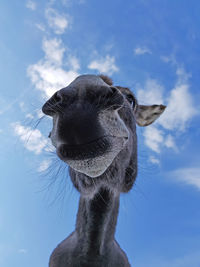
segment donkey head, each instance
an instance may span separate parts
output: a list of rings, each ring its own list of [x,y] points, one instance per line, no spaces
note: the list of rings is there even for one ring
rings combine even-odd
[[[94,75],[81,75],[66,87],[56,92],[44,105],[42,109],[45,114],[53,117],[53,127],[50,136],[53,145],[55,146],[58,157],[69,165],[69,169],[72,181],[77,189],[83,194],[88,195],[95,192],[100,186],[104,186],[115,192],[126,192],[130,190],[135,180],[137,173],[137,147],[136,124],[140,126],[146,126],[154,122],[162,113],[166,107],[162,105],[155,105],[149,106],[139,105],[133,93],[127,88],[117,86],[113,86],[111,79],[102,75],[98,76]]]

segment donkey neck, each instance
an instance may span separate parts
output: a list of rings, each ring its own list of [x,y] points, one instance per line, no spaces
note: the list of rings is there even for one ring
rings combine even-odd
[[[76,231],[78,239],[79,248],[82,254],[85,255],[91,254],[94,255],[103,255],[107,251],[108,251],[113,242],[117,220],[119,205],[119,194],[116,196],[115,194],[104,188],[100,188],[98,192],[91,198],[85,198],[82,196],[80,197],[79,206],[77,217],[76,227]]]

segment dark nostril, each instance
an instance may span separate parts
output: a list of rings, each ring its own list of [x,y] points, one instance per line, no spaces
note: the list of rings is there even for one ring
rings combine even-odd
[[[111,98],[117,95],[118,91],[115,87],[112,87],[108,88],[108,89],[105,93],[105,97],[107,98]]]
[[[114,109],[118,109],[119,108],[123,105],[124,99],[120,92],[119,91],[116,87],[112,87],[112,86],[108,89],[110,89],[109,94],[108,92],[106,104],[109,108],[110,105],[110,108]]]
[[[54,95],[54,99],[55,103],[62,103],[63,99],[63,97],[60,91],[56,92]]]
[[[44,114],[49,115],[51,116],[57,112],[59,112],[61,109],[61,105],[63,101],[63,99],[62,95],[59,91],[57,92],[43,105],[42,110]]]
[[[111,90],[113,94],[117,94],[118,93],[118,89],[114,87],[110,87]]]

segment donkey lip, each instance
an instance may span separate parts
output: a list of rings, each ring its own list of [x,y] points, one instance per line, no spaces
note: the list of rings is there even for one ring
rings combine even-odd
[[[73,169],[90,177],[94,178],[99,176],[105,172],[107,168],[111,165],[113,161],[121,150],[124,148],[127,143],[127,138],[121,136],[119,137],[113,136],[109,136],[108,138],[109,146],[107,150],[100,150],[96,149],[95,152],[94,152],[94,150],[88,154],[84,155],[79,154],[78,156],[76,155],[70,158],[71,157],[60,158],[65,162]],[[95,156],[94,154],[96,151]]]
[[[120,137],[107,135],[85,144],[75,144],[77,145],[71,144],[73,145],[67,144],[62,144],[57,147],[56,152],[60,159],[66,162],[69,160],[71,161],[74,160],[85,160],[93,158],[96,158],[104,155],[108,152],[112,150],[112,146],[111,141],[112,140]],[[121,135],[121,139],[124,139],[125,143],[127,142],[128,138],[128,137],[123,136],[123,138]]]
[[[65,160],[78,160],[89,159],[91,158],[100,156],[107,152],[110,146],[109,140],[108,139],[106,135],[88,143],[84,144],[75,144],[77,145],[71,144],[73,145],[67,144],[60,144],[56,151],[61,160],[67,161]]]

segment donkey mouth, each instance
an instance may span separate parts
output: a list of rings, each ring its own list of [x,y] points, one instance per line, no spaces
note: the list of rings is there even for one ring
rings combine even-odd
[[[77,145],[71,144],[61,144],[57,149],[57,153],[61,160],[67,161],[70,160],[85,160],[101,156],[106,153],[109,149],[111,145],[109,141],[107,136],[104,136],[85,144],[75,144]]]
[[[88,176],[93,178],[99,176],[105,172],[107,168],[111,165],[113,161],[118,154],[124,147],[128,141],[128,137],[104,136],[87,144],[73,145],[61,144],[57,149],[57,154],[59,158],[68,164],[71,168]]]

